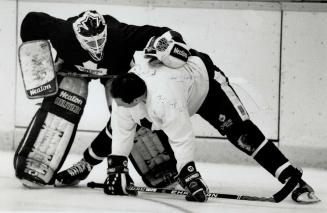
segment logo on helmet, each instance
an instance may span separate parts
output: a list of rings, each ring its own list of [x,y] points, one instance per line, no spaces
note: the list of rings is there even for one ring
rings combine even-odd
[[[94,60],[99,61],[103,58],[103,50],[106,42],[107,36],[107,25],[102,15],[95,11],[87,11],[81,14],[80,14],[73,24],[73,29],[77,38],[83,49],[87,50],[91,56]]]

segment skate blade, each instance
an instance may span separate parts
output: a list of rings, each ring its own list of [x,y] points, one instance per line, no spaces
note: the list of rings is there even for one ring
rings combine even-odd
[[[52,185],[45,185],[33,182],[25,179],[22,179],[20,180],[23,186],[30,189],[38,189],[51,188],[54,186]]]
[[[298,197],[296,202],[303,204],[312,204],[317,203],[321,201],[315,194],[314,192],[306,192],[302,194]]]
[[[80,180],[76,180],[68,184],[63,183],[57,180],[55,180],[54,187],[68,187],[77,186],[79,184]]]

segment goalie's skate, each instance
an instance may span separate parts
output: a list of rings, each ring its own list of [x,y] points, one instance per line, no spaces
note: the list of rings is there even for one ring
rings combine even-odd
[[[93,166],[84,160],[84,158],[82,159],[71,167],[61,172],[56,175],[56,179],[55,186],[72,186],[76,185],[82,180],[86,179],[93,167]]]
[[[301,180],[298,187],[292,192],[292,198],[295,202],[303,204],[310,204],[320,202],[320,199],[316,196],[314,191],[312,187],[302,180]]]

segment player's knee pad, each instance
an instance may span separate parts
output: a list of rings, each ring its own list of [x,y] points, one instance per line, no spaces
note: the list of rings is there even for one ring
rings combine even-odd
[[[240,124],[235,124],[226,134],[229,140],[238,148],[242,151],[249,155],[253,155],[260,145],[265,141],[265,137],[263,134],[255,124],[250,120],[245,120],[245,121],[238,123]]]
[[[87,82],[82,79],[64,78],[60,84],[60,88],[57,94],[53,96],[44,99],[40,108],[33,118],[28,128],[15,153],[14,162],[14,166],[17,178],[21,180],[23,184],[29,187],[34,187],[52,184],[54,180],[54,176],[61,166],[68,153],[75,136],[76,130],[85,106],[87,95]]]
[[[151,187],[165,187],[175,182],[175,178],[174,178],[177,174],[176,164],[176,160],[173,152],[170,146],[168,141],[168,137],[161,131],[155,131],[153,132],[149,129],[144,127],[140,127],[137,132],[134,142],[134,145],[130,155],[130,159],[138,173],[141,175],[143,180],[145,184]]]

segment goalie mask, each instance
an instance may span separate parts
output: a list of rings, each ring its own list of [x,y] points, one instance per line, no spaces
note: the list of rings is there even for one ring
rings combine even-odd
[[[83,49],[87,50],[91,56],[94,60],[99,61],[103,58],[103,51],[107,38],[107,25],[102,15],[95,11],[86,11],[79,15],[78,19],[74,21],[73,25],[73,29],[77,38]]]

